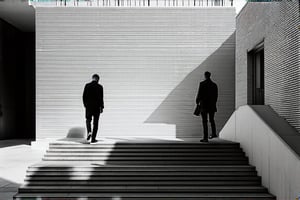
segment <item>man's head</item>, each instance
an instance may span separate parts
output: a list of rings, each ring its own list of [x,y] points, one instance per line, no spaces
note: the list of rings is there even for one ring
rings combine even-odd
[[[211,73],[207,71],[204,73],[204,75],[206,80],[209,79],[210,79]]]
[[[92,80],[98,82],[100,78],[98,74],[95,74],[92,76]]]

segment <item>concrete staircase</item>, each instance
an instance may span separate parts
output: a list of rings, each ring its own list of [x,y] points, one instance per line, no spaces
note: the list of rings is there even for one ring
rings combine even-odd
[[[144,142],[126,142],[111,144],[106,143],[88,144],[53,142],[50,146],[42,162],[29,168],[25,180],[25,184],[19,188],[19,192],[14,199],[69,199],[105,199],[113,200],[136,199],[162,199],[166,200],[189,199],[277,199],[269,194],[267,189],[261,186],[261,180],[254,167],[248,164],[248,160],[238,143],[216,140],[208,144],[179,142],[158,142],[154,143]]]

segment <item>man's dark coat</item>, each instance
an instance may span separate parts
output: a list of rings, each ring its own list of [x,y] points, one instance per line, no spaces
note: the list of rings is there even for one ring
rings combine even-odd
[[[200,108],[201,112],[215,112],[217,111],[216,104],[218,96],[218,88],[216,84],[210,79],[207,79],[207,80],[200,82],[200,83],[196,100],[197,105],[198,104],[200,103]]]
[[[91,110],[96,110],[102,108],[102,109],[104,108],[103,93],[103,89],[102,85],[98,84],[96,81],[92,81],[92,82],[86,84],[84,89],[83,96],[83,103],[86,109]]]

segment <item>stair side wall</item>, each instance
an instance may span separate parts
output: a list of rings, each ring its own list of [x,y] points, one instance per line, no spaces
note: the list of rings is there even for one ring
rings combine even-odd
[[[278,200],[293,199],[297,199],[300,195],[300,157],[294,150],[299,151],[296,145],[300,143],[300,137],[295,129],[294,129],[280,117],[273,117],[273,121],[268,123],[261,117],[258,114],[252,107],[246,105],[238,108],[229,119],[220,133],[220,138],[232,141],[239,142],[249,159],[250,164],[256,167],[258,173],[262,178],[262,184],[269,189],[270,193],[276,196]],[[284,126],[285,135],[279,135],[272,126],[271,123],[276,123],[279,128]],[[260,109],[264,111],[266,116],[271,112],[275,113],[269,106],[257,106],[257,109]],[[294,144],[297,149],[292,149],[290,145]]]

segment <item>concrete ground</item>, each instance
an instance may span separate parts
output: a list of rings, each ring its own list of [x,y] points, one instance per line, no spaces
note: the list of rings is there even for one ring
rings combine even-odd
[[[30,145],[30,141],[26,140],[0,140],[0,200],[12,200],[14,195],[17,191],[19,186],[23,183],[28,166],[29,166],[41,161],[42,157],[46,151],[40,150],[32,149]]]

